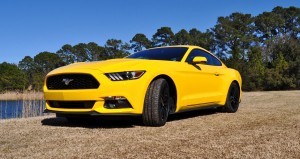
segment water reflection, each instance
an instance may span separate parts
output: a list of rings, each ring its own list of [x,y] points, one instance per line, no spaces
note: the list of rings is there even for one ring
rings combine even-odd
[[[19,118],[29,117],[40,116],[44,116],[43,111],[45,107],[45,101],[41,100],[9,100],[1,101],[0,99],[0,119]]]

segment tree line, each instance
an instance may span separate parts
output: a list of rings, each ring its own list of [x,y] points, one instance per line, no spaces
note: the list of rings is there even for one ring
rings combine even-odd
[[[162,27],[157,30],[150,40],[144,33],[138,33],[128,42],[116,39],[108,39],[103,47],[94,42],[86,43],[81,43],[74,45],[65,44],[56,52],[42,52],[33,57],[25,56],[17,65],[4,62],[0,64],[0,91],[7,90],[42,89],[44,77],[48,72],[58,67],[70,64],[75,62],[98,61],[116,58],[121,58],[130,54],[130,52],[136,52],[153,47],[173,45],[197,45],[209,50],[222,60],[228,67],[239,70],[243,79],[243,90],[247,91],[260,90],[277,90],[300,89],[300,83],[300,8],[294,7],[285,8],[277,6],[271,12],[264,12],[256,16],[236,12],[226,16],[219,17],[215,26],[203,32],[194,28],[188,31],[183,28],[175,34],[170,27]]]

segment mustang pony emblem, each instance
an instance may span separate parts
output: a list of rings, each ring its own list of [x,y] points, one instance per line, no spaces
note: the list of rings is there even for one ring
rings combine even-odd
[[[69,85],[70,82],[74,80],[74,79],[65,78],[60,82],[64,82],[65,85]]]

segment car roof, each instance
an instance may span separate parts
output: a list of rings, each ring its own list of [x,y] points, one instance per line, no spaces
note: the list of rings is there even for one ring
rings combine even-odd
[[[172,45],[170,46],[163,46],[151,48],[148,49],[164,48],[175,47],[185,47],[193,49],[196,48],[204,50],[208,52],[211,52],[201,47],[193,45]]]

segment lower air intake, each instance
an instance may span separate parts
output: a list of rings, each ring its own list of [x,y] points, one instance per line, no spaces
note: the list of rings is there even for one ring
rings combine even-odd
[[[74,109],[90,109],[94,106],[95,102],[96,101],[48,101],[48,102],[50,106],[50,107],[55,108]]]

